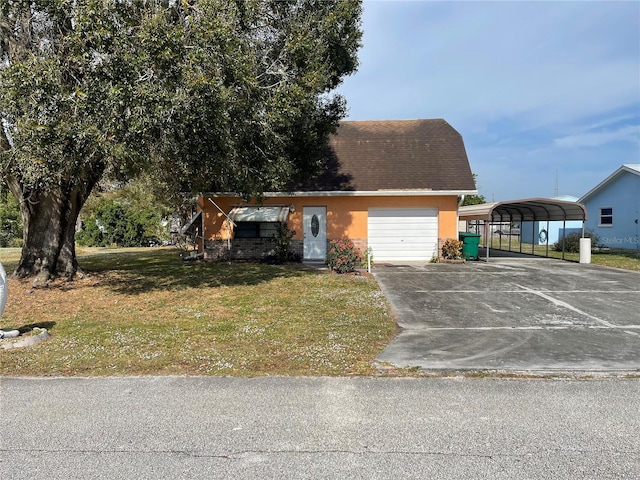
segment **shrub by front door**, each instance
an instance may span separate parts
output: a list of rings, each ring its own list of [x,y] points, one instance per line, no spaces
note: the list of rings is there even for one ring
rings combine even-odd
[[[303,248],[303,255],[305,260],[326,260],[326,207],[304,207],[303,212],[303,233],[304,237]]]

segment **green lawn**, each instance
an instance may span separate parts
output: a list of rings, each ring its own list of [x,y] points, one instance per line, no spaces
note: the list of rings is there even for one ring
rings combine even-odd
[[[1,328],[18,328],[26,332],[37,326],[47,328],[52,336],[50,340],[28,348],[0,350],[0,375],[149,375],[162,374],[258,376],[263,375],[366,375],[375,373],[374,358],[397,332],[387,303],[374,279],[369,276],[340,275],[308,268],[300,264],[278,266],[253,263],[189,263],[181,261],[178,251],[168,249],[107,250],[90,249],[79,251],[79,263],[86,276],[72,283],[56,282],[47,288],[32,289],[30,283],[10,280],[7,308],[0,322]],[[13,249],[1,249],[0,258],[9,273],[15,267],[20,253]]]

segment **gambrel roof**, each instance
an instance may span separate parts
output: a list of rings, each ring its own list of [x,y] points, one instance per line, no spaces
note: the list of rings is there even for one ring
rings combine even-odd
[[[477,193],[462,137],[456,130],[443,119],[428,119],[424,120],[360,121],[343,121],[335,134],[330,138],[326,171],[312,180],[293,188],[296,192],[362,192],[375,193],[396,192],[458,194],[473,194]]]

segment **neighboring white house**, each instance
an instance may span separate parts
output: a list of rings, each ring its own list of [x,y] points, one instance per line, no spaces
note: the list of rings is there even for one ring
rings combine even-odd
[[[634,249],[640,249],[640,164],[626,164],[619,168],[595,187],[578,200],[587,208],[588,218],[585,224],[586,230],[593,231],[599,238],[597,243],[611,248]]]

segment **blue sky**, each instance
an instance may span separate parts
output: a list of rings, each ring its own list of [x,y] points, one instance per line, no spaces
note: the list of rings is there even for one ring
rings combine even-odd
[[[624,163],[640,163],[640,1],[569,2],[389,1],[364,1],[363,26],[364,33],[358,72],[345,80],[338,92],[346,97],[349,108],[348,120],[444,118],[463,135],[472,171],[477,174],[478,191],[491,201],[555,195],[556,177],[559,195],[582,196]]]

